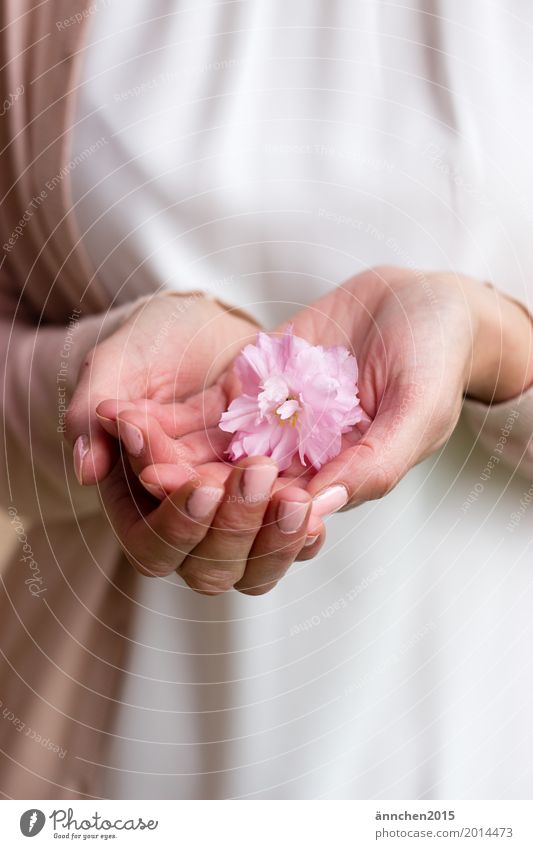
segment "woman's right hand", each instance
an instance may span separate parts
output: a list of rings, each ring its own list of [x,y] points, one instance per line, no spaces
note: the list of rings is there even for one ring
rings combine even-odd
[[[105,399],[116,399],[118,409],[141,406],[159,418],[167,433],[177,437],[194,430],[209,428],[215,424],[220,406],[220,391],[215,384],[216,380],[247,342],[253,340],[258,328],[252,321],[197,293],[182,296],[173,293],[154,296],[141,304],[119,329],[92,349],[85,357],[66,417],[66,435],[73,448],[74,468],[81,485],[92,485],[105,479],[118,459],[117,442],[106,430],[96,411],[98,404]],[[134,453],[139,447],[140,434],[132,427],[120,435],[126,445]],[[202,392],[201,405],[196,409],[189,404],[181,408],[179,404],[164,406]],[[212,446],[217,447],[218,432],[214,432]]]

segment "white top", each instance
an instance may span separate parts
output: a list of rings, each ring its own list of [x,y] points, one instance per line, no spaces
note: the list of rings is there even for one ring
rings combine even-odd
[[[103,6],[92,18],[91,38],[79,98],[75,153],[103,141],[72,174],[80,226],[93,263],[113,294],[125,285],[128,297],[144,293],[147,278],[176,288],[205,288],[251,311],[270,327],[366,266],[380,263],[457,270],[495,282],[528,303],[533,295],[531,138],[533,129],[531,49],[533,6],[518,1],[382,2],[375,0],[257,0],[183,3],[131,1]],[[128,798],[247,797],[532,798],[533,760],[531,661],[533,654],[530,482],[501,465],[484,475],[487,455],[461,425],[444,452],[415,468],[388,498],[330,519],[326,548],[316,560],[295,566],[271,594],[254,598],[232,593],[211,599],[193,594],[177,577],[157,581],[139,578],[135,647],[129,660],[113,747],[102,770],[102,794]]]

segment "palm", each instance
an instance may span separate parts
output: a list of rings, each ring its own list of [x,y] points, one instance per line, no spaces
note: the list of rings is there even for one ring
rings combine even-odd
[[[311,488],[315,492],[327,482],[329,477],[338,478],[347,469],[352,475],[354,462],[360,465],[361,498],[374,497],[390,489],[409,466],[415,464],[441,446],[451,434],[460,413],[465,368],[471,348],[468,310],[460,292],[443,276],[431,275],[431,285],[426,285],[420,275],[394,268],[362,273],[294,317],[294,331],[316,345],[344,344],[350,346],[359,362],[359,388],[362,405],[373,422],[361,439],[357,433],[345,437],[342,454],[314,477]]]
[[[73,445],[81,439],[91,446],[78,461],[78,477],[88,484],[103,480],[116,460],[115,442],[108,437],[118,435],[114,421],[118,411],[136,405],[139,399],[157,416],[170,434],[176,437],[198,426],[198,417],[189,415],[177,422],[171,412],[171,403],[209,387],[253,334],[256,326],[212,301],[197,297],[193,300],[163,296],[152,299],[139,308],[118,330],[95,347],[85,360],[67,415],[67,437]]]

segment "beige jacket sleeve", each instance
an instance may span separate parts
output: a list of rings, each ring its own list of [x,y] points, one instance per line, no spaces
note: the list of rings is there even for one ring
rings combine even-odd
[[[502,460],[528,478],[533,480],[533,387],[515,399],[490,406],[471,400],[466,400],[463,411],[466,419],[475,436],[491,455],[498,460]]]
[[[83,317],[75,308],[65,319],[65,325],[33,325],[13,317],[13,312],[4,302],[4,309],[0,309],[0,358],[4,365],[2,403],[3,441],[1,454],[0,495],[2,508],[15,507],[20,514],[42,522],[85,517],[99,510],[97,488],[81,488],[77,482],[73,470],[71,450],[64,438],[64,414],[76,382],[82,360],[91,348],[118,327],[131,312],[133,304],[116,307],[104,313]]]
[[[466,419],[476,437],[496,461],[502,460],[528,478],[533,480],[533,385],[519,396],[506,402],[490,405],[467,399],[463,411]],[[524,303],[501,292],[530,316],[533,332],[533,317]]]

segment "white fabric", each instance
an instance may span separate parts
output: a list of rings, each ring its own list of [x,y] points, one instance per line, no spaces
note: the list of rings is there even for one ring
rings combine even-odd
[[[104,5],[95,15],[81,89],[75,153],[105,138],[73,173],[74,197],[89,253],[110,290],[142,295],[148,277],[177,288],[204,288],[247,309],[270,327],[366,266],[384,263],[457,270],[492,281],[529,305],[533,294],[531,139],[533,135],[531,45],[533,6],[522,2],[330,0],[129,3]],[[475,446],[471,432],[460,426],[445,451],[416,468],[387,499],[330,519],[326,549],[315,561],[295,565],[273,593],[256,599],[233,593],[213,599],[193,595],[178,579],[139,581],[136,645],[125,680],[121,712],[108,762],[102,768],[102,793],[127,797],[359,797],[530,798],[533,792],[533,645],[530,481],[500,463],[486,473],[488,452]]]

